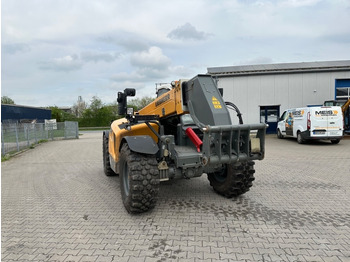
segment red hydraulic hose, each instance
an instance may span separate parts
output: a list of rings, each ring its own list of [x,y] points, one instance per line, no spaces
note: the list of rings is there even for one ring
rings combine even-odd
[[[188,127],[185,132],[186,132],[187,135],[194,144],[195,145],[198,152],[200,152],[200,148],[203,143],[202,141],[193,130],[192,128]]]

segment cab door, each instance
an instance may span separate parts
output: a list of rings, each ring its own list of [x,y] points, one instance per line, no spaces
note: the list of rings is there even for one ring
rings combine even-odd
[[[277,128],[281,133],[281,135],[286,135],[286,122],[288,114],[287,110],[286,112],[285,110],[279,119],[278,125]]]

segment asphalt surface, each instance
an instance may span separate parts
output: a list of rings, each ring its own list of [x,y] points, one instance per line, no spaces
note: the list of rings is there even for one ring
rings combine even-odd
[[[1,261],[217,261],[350,261],[350,139],[344,139],[337,146],[327,142],[316,142],[300,145],[293,139],[278,140],[275,136],[268,136],[266,142],[266,159],[255,163],[256,179],[250,191],[237,199],[227,199],[213,192],[205,175],[199,178],[161,183],[158,203],[153,211],[139,215],[131,215],[126,212],[121,201],[118,177],[106,177],[103,172],[102,161],[102,132],[86,132],[77,140],[52,141],[40,145],[2,163],[1,170],[1,216],[2,234]]]

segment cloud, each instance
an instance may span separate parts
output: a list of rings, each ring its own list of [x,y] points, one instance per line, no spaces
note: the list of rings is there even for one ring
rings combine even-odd
[[[125,50],[129,52],[138,52],[142,51],[147,50],[149,49],[149,45],[148,43],[149,41],[139,34],[135,33],[120,31],[121,32],[116,32],[110,35],[100,37],[97,39],[108,44],[111,44],[122,47]]]
[[[144,69],[145,68],[157,69],[162,70],[168,67],[171,63],[171,59],[166,56],[163,53],[161,48],[154,46],[150,47],[147,51],[139,52],[132,54],[130,58],[130,61],[133,66]]]
[[[136,81],[140,81],[144,80],[143,76],[140,75],[135,72],[131,73],[122,72],[114,74],[111,78],[111,80],[115,82],[121,82]]]
[[[183,25],[178,27],[170,32],[167,36],[169,38],[174,40],[178,39],[185,40],[205,40],[211,35],[201,31],[199,31],[192,25],[189,23],[187,23]]]
[[[76,54],[72,55],[68,55],[60,58],[55,58],[49,61],[41,62],[39,64],[39,68],[43,70],[64,71],[66,72],[78,70],[82,68],[83,64]]]
[[[54,58],[48,61],[43,61],[39,62],[39,69],[45,70],[60,71],[66,71],[64,72],[75,71],[80,69],[87,63],[92,62],[96,63],[101,62],[105,62],[109,63],[114,61],[119,58],[120,54],[116,53],[98,52],[84,51],[80,56],[80,57],[76,54],[64,56],[65,57]]]
[[[100,61],[107,62],[112,62],[116,60],[120,55],[115,53],[111,53],[93,52],[84,52],[81,54],[81,58],[83,61],[90,62],[94,62],[96,63]]]
[[[238,64],[245,65],[252,65],[265,64],[269,64],[273,63],[273,60],[271,58],[267,57],[257,57],[252,59],[240,61],[240,63]]]
[[[188,78],[200,73],[205,73],[207,67],[241,64],[254,64],[349,59],[350,49],[349,41],[350,7],[349,0],[225,0],[212,2],[207,0],[179,1],[139,1],[137,5],[132,1],[120,0],[82,1],[46,1],[42,0],[26,1],[11,0],[2,2],[2,77],[2,92],[10,95],[17,103],[21,103],[22,97],[35,97],[36,102],[31,105],[45,105],[50,102],[59,105],[74,104],[78,95],[89,94],[108,97],[111,92],[111,87],[134,87],[148,95],[146,90],[154,90],[154,82],[167,82],[181,78]],[[53,98],[48,102],[40,97],[42,92]],[[62,101],[57,98],[59,93],[69,94]],[[173,10],[181,10],[181,16]]]
[[[282,3],[288,6],[296,7],[309,6],[313,6],[320,2],[320,0],[288,0]]]
[[[30,46],[28,44],[22,43],[15,43],[13,44],[6,44],[2,45],[2,50],[4,53],[11,54],[15,54],[19,52],[29,52],[30,50]]]

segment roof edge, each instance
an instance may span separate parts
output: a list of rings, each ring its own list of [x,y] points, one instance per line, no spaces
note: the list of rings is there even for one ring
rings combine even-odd
[[[218,76],[241,75],[271,74],[301,73],[321,72],[338,71],[346,71],[350,70],[350,60],[341,60],[339,61],[310,62],[294,63],[266,64],[254,65],[235,66],[219,67],[212,67],[207,68],[209,74]]]

